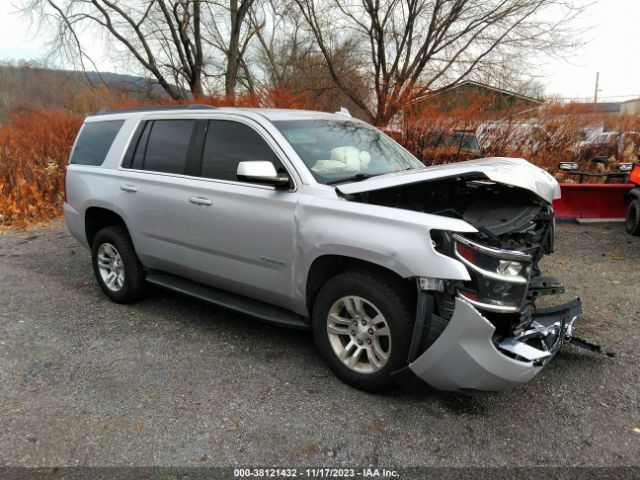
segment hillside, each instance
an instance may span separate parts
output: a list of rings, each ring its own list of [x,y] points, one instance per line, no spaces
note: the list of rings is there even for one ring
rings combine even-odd
[[[0,65],[0,121],[4,120],[13,107],[27,103],[50,107],[58,107],[81,113],[93,111],[116,100],[120,97],[126,97],[142,100],[158,99],[164,96],[164,89],[149,79],[138,76],[108,72],[85,72],[69,70],[55,70],[27,64],[13,65]]]

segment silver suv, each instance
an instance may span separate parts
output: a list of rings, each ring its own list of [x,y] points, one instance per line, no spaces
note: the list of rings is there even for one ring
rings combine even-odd
[[[534,308],[536,296],[562,292],[563,286],[553,278],[541,276],[537,262],[553,249],[554,225],[551,201],[559,196],[559,185],[549,174],[522,159],[492,158],[426,168],[417,159],[379,130],[342,112],[337,114],[291,110],[194,107],[104,112],[86,119],[73,148],[67,172],[64,210],[67,227],[76,239],[91,249],[95,276],[104,293],[115,302],[126,303],[139,299],[149,283],[281,325],[312,330],[320,353],[340,379],[363,390],[380,391],[395,383],[423,381],[438,389],[500,390],[531,380],[571,336],[573,320],[582,312],[579,298],[555,308]]]

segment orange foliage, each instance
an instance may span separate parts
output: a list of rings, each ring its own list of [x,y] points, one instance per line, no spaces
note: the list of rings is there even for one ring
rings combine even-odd
[[[558,162],[579,160],[576,147],[584,127],[603,126],[605,130],[626,131],[640,131],[640,117],[622,116],[608,116],[585,111],[583,106],[550,105],[543,108],[517,112],[494,111],[487,99],[478,98],[464,106],[443,108],[440,104],[426,102],[417,108],[406,110],[401,119],[385,130],[428,165],[460,160],[459,150],[448,151],[424,144],[425,137],[434,132],[453,132],[460,129],[477,133],[485,156],[513,156],[525,158],[557,175]],[[64,172],[72,145],[83,120],[84,114],[107,108],[121,108],[160,105],[153,101],[142,102],[129,96],[116,94],[104,89],[70,97],[68,103],[73,110],[47,109],[35,106],[23,106],[15,109],[8,123],[0,126],[0,225],[24,226],[60,215],[64,192]],[[293,94],[282,88],[271,88],[234,96],[215,95],[197,99],[197,102],[218,106],[228,106],[317,109],[310,96],[304,93]],[[581,170],[594,170],[596,166],[591,162],[582,158]],[[174,105],[192,103],[188,101],[180,102],[162,100],[163,105]]]
[[[22,226],[54,217],[59,215],[64,193],[64,172],[72,145],[82,122],[82,116],[65,111],[31,106],[15,109],[9,124],[0,128],[0,225],[15,225]]]
[[[110,100],[102,108],[114,108],[112,109],[146,106],[169,105],[176,106],[196,103],[209,105],[217,107],[275,108],[298,109],[317,109],[318,107],[306,92],[293,93],[281,87],[264,88],[250,93],[248,92],[234,95],[216,94],[200,97],[196,99],[179,101],[168,99],[157,101],[152,100],[142,101],[130,96],[121,96],[117,98],[110,96],[104,97]]]

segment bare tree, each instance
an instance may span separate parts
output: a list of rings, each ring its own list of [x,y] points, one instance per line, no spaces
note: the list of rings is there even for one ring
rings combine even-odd
[[[260,4],[261,9],[253,8],[250,13],[250,20],[256,39],[255,46],[252,53],[252,58],[254,69],[258,70],[263,82],[273,85],[284,86],[292,75],[298,64],[313,52],[313,40],[303,28],[304,22],[293,0],[269,0]]]
[[[55,28],[54,47],[68,59],[79,59],[84,70],[84,60],[90,58],[81,39],[81,32],[88,26],[94,27],[94,33],[107,33],[109,38],[125,49],[145,71],[155,78],[170,96],[175,99],[185,98],[188,91],[195,95],[203,95],[203,57],[201,27],[201,7],[199,1],[187,0],[172,2],[165,0],[136,0],[125,3],[114,0],[27,0],[25,10],[37,13],[41,21],[45,21]]]
[[[451,86],[471,76],[478,71],[491,69],[495,65],[506,65],[514,54],[546,52],[557,55],[575,43],[575,32],[571,30],[571,22],[583,9],[569,6],[563,0],[295,0],[337,86],[365,112],[370,121],[378,125],[386,124],[398,111],[434,89]],[[336,47],[346,38],[355,39],[360,48],[366,74],[371,80],[372,96],[364,95],[354,89],[340,72],[336,60]]]
[[[251,61],[251,65],[256,83],[285,90],[292,95],[302,94],[316,107],[325,110],[337,110],[343,105],[359,116],[363,116],[356,105],[337,87],[323,57],[315,47],[315,40],[305,27],[304,18],[293,0],[270,0],[261,3],[259,12],[254,8],[251,13],[251,21],[253,26],[255,39],[247,59]],[[351,40],[347,38],[334,48],[334,66],[346,83],[361,95],[366,96],[368,86],[361,74],[357,45]]]
[[[217,1],[209,0],[204,4],[209,13],[208,18],[211,20],[206,23],[207,34],[204,38],[206,42],[222,52],[225,58],[224,75],[224,89],[227,96],[233,96],[238,82],[241,70],[244,72],[244,78],[250,86],[251,80],[248,68],[244,62],[244,58],[251,40],[255,31],[250,20],[250,14],[255,0],[239,0]]]
[[[225,76],[225,93],[231,96],[234,92],[238,77],[238,73],[241,66],[243,58],[252,35],[253,31],[251,30],[246,34],[242,43],[240,42],[242,33],[246,18],[249,13],[254,0],[230,0],[229,4],[230,24],[231,27],[227,51],[227,66]]]
[[[125,2],[118,0],[23,0],[24,11],[35,14],[40,23],[55,28],[54,49],[66,59],[85,69],[85,61],[92,61],[87,49],[87,27],[93,27],[91,31],[98,35],[103,34],[111,43],[125,52],[127,58],[133,58],[139,67],[154,78],[173,99],[183,99],[190,95],[199,96],[203,94],[208,80],[224,77],[225,91],[233,95],[238,79],[238,71],[242,67],[244,54],[251,36],[247,34],[248,12],[255,0],[129,0]],[[226,60],[223,65],[216,65],[214,59],[204,54],[207,44],[223,52]],[[221,17],[221,8],[229,14],[229,32],[223,32],[218,24],[224,23]],[[219,71],[211,71],[218,66]]]

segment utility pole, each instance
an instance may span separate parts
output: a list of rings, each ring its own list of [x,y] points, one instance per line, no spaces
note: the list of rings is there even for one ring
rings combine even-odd
[[[596,75],[595,89],[594,96],[594,103],[597,103],[598,99],[599,85],[599,72],[597,72]]]

